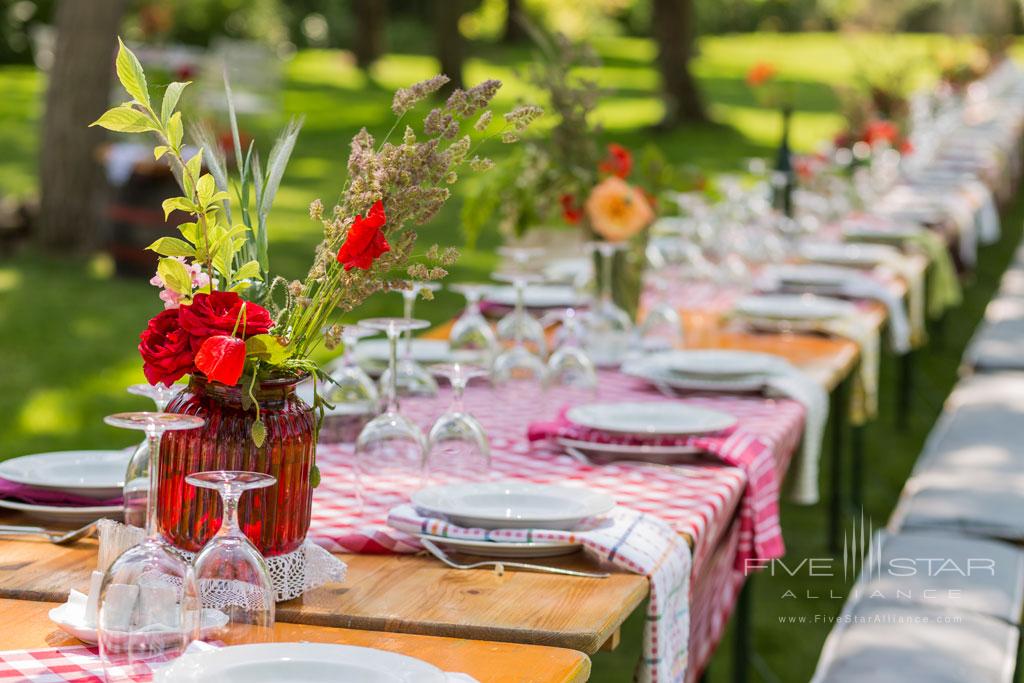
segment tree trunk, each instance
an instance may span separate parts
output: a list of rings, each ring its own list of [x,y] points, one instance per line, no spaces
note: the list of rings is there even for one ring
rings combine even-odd
[[[518,21],[518,17],[523,10],[521,0],[507,0],[507,13],[502,40],[505,44],[521,43],[527,38],[526,33],[522,26]]]
[[[696,82],[689,69],[695,41],[695,28],[694,0],[653,0],[653,35],[659,47],[658,64],[661,74],[663,98],[665,105],[665,116],[661,123],[662,127],[672,127],[683,121],[706,121],[706,116],[703,101]]]
[[[37,239],[44,247],[62,251],[79,251],[97,245],[103,223],[106,191],[104,171],[95,153],[106,134],[100,127],[87,127],[108,108],[112,82],[117,33],[127,2],[123,0],[61,0],[56,10],[56,48],[47,91],[42,131],[39,173],[41,192]]]
[[[459,29],[458,23],[464,9],[464,0],[440,0],[435,3],[435,35],[437,42],[437,56],[440,63],[441,72],[448,76],[450,80],[442,92],[450,92],[456,88],[464,88],[464,83],[462,73],[464,56],[463,51],[463,43]]]
[[[386,0],[353,0],[353,7],[356,23],[356,33],[353,47],[357,65],[361,69],[365,71],[384,53],[385,33],[387,13],[387,7]]]

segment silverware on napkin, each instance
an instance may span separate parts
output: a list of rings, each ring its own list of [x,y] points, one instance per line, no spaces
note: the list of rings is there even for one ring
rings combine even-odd
[[[429,540],[421,537],[420,541],[427,550],[435,557],[451,568],[462,570],[486,567],[504,568],[508,567],[553,574],[587,578],[607,578],[611,575],[607,573],[587,572],[518,562],[498,561],[484,561],[467,564],[454,563],[439,547]]]

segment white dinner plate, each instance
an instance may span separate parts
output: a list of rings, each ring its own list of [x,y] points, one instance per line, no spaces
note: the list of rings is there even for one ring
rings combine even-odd
[[[745,317],[782,320],[827,320],[856,314],[857,308],[849,302],[806,294],[800,295],[763,295],[742,297],[734,306],[734,312]]]
[[[563,541],[525,542],[502,542],[451,538],[420,533],[420,537],[464,554],[486,557],[507,558],[536,558],[553,557],[571,554],[579,550],[583,544]]]
[[[447,340],[414,338],[411,345],[411,354],[413,359],[421,364],[427,364],[448,362],[452,360],[449,344]],[[387,364],[389,360],[390,349],[388,339],[372,339],[359,342],[355,350],[355,356],[358,361],[369,361],[375,364]],[[398,350],[399,358],[404,357],[406,341],[399,339]]]
[[[553,308],[580,307],[586,303],[584,297],[573,286],[561,285],[527,285],[524,290],[524,305],[529,308]],[[505,306],[514,306],[516,302],[515,288],[508,286],[494,288],[487,293],[485,299],[489,303]]]
[[[70,525],[83,525],[102,518],[113,519],[119,521],[123,520],[124,510],[122,505],[98,506],[61,506],[29,504],[17,501],[0,499],[0,508],[19,511],[37,520]]]
[[[583,488],[555,486],[515,481],[480,483],[462,483],[428,487],[412,494],[412,502],[418,508],[430,514],[442,515],[456,524],[469,528],[528,528],[571,529],[587,518],[605,514],[614,507],[614,500],[606,494]]]
[[[132,454],[130,449],[118,450],[83,450],[33,454],[10,459],[0,462],[0,478],[17,483],[44,489],[59,490],[95,499],[109,499],[121,495],[127,466]]]
[[[719,432],[735,425],[737,420],[734,416],[721,412],[677,402],[623,402],[586,404],[572,407],[566,414],[566,419],[573,423],[587,428],[614,433],[650,436],[677,436]]]
[[[270,643],[233,646],[211,651],[186,654],[167,666],[155,671],[154,683],[195,683],[213,681],[220,683],[281,683],[287,681],[309,683],[445,683],[446,675],[438,668],[424,661],[395,653],[370,648],[320,643]]]
[[[818,262],[861,267],[870,267],[889,262],[900,255],[899,250],[889,245],[864,243],[822,242],[802,242],[799,247],[799,255],[806,260]]]
[[[809,264],[770,266],[765,269],[766,278],[774,280],[784,286],[803,285],[818,286],[834,288],[843,286],[859,272],[851,267],[822,264]]]
[[[764,388],[767,376],[778,371],[782,364],[780,359],[769,354],[743,351],[709,349],[705,350],[676,350],[659,353],[646,358],[629,361],[622,368],[623,373],[675,389],[691,391],[758,392]]]
[[[544,275],[553,282],[571,284],[583,278],[590,279],[593,273],[593,258],[584,256],[555,259],[544,266]]]

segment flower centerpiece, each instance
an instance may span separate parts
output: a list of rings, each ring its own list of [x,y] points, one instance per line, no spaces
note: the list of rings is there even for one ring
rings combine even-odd
[[[466,90],[458,89],[425,116],[420,132],[407,124],[399,142],[379,141],[363,128],[352,140],[347,179],[336,206],[330,211],[317,199],[310,206],[310,217],[323,225],[324,238],[313,251],[313,263],[303,281],[271,277],[268,243],[268,212],[301,124],[291,124],[271,152],[265,170],[252,144],[243,155],[228,88],[228,99],[239,180],[230,182],[218,147],[201,127],[192,132],[200,150],[186,155],[183,118],[176,105],[189,82],[169,83],[159,106],[151,100],[145,74],[136,56],[121,43],[116,61],[117,76],[131,99],[107,111],[93,124],[118,132],[155,134],[154,157],[168,162],[184,194],[163,201],[166,216],[178,211],[188,218],[178,226],[179,237],[162,237],[148,247],[160,255],[154,281],[165,309],[153,317],[142,334],[139,348],[147,380],[169,384],[189,375],[189,386],[174,398],[166,410],[205,417],[205,428],[165,436],[159,457],[159,522],[162,534],[184,550],[198,550],[216,529],[216,494],[186,485],[184,476],[200,470],[235,469],[265,472],[277,477],[278,485],[247,496],[240,513],[242,527],[264,555],[278,555],[297,550],[308,529],[312,490],[320,478],[315,463],[316,432],[326,404],[316,386],[328,378],[310,356],[319,345],[336,346],[342,329],[330,319],[339,311],[351,311],[376,292],[402,286],[403,278],[438,279],[458,256],[452,249],[429,248],[421,257],[415,257],[416,227],[430,221],[448,198],[462,166],[485,168],[488,160],[475,155],[472,138],[461,130],[469,120],[485,131],[493,119],[489,106],[501,83],[492,79]],[[393,98],[394,133],[402,119],[449,80],[439,76],[398,91]],[[537,107],[521,106],[504,115],[504,124],[495,135],[510,143],[541,113]],[[312,407],[295,395],[296,383],[311,376],[315,384]]]
[[[482,229],[496,217],[499,229],[508,240],[521,237],[533,227],[562,225],[583,231],[588,239],[629,245],[615,255],[609,275],[598,268],[598,280],[608,277],[615,302],[635,319],[640,297],[647,227],[653,222],[656,212],[655,187],[663,176],[664,163],[655,150],[648,151],[641,167],[651,171],[649,192],[631,182],[635,162],[630,151],[620,144],[609,144],[604,155],[596,142],[603,132],[590,118],[602,94],[596,83],[580,74],[580,68],[600,65],[596,57],[586,44],[572,44],[563,34],[548,34],[527,23],[527,28],[541,52],[526,75],[532,84],[548,93],[555,120],[549,136],[542,140],[527,139],[496,171],[483,179],[482,187],[463,205],[463,226],[469,243],[474,243]]]

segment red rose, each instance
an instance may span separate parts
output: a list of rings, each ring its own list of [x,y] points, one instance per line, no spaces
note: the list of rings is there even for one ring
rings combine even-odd
[[[577,224],[583,219],[583,212],[582,208],[576,205],[575,197],[570,194],[564,194],[560,197],[560,201],[562,208],[563,217],[567,224]]]
[[[162,383],[170,385],[186,374],[193,372],[194,357],[188,333],[182,329],[179,319],[179,309],[167,309],[154,316],[140,336],[139,352],[144,362],[143,369],[146,378],[150,384]]]
[[[899,135],[899,131],[895,124],[886,120],[876,120],[869,123],[866,128],[863,137],[863,141],[873,146],[877,143],[882,142],[893,144]]]
[[[378,200],[370,209],[365,219],[361,216],[357,215],[337,255],[337,261],[343,265],[346,271],[356,268],[367,270],[372,266],[374,260],[382,254],[389,251],[390,247],[381,229],[386,225],[386,217],[382,201]]]
[[[215,291],[209,294],[202,293],[195,296],[190,305],[180,307],[180,325],[188,334],[193,352],[197,351],[206,339],[213,336],[234,334],[242,339],[258,334],[267,333],[274,324],[267,310],[255,303],[243,301],[236,292]],[[241,312],[244,304],[245,310],[244,318]]]
[[[208,338],[204,341],[195,357],[195,368],[204,373],[209,380],[218,382],[230,386],[237,384],[244,368],[246,355],[246,346],[244,341],[240,338],[223,335],[216,335]]]
[[[628,149],[618,144],[612,143],[607,146],[609,156],[599,164],[599,171],[625,179],[630,175],[633,164],[632,156]]]

